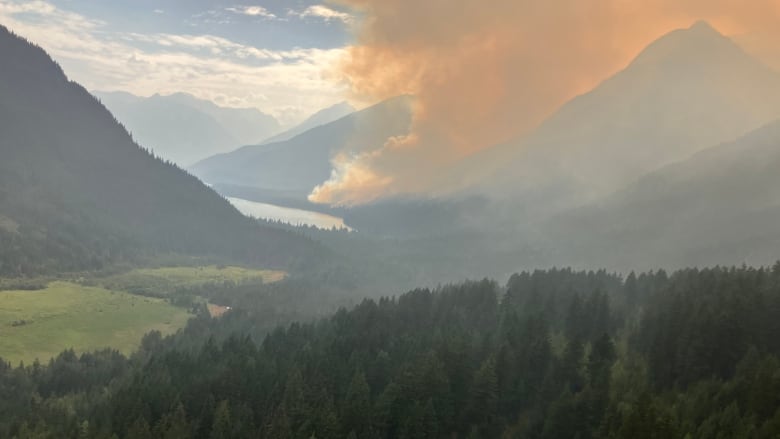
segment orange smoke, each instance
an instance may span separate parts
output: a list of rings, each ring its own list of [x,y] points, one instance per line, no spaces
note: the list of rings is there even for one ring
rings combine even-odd
[[[457,189],[458,177],[446,174],[453,164],[476,152],[527,133],[570,98],[587,91],[624,66],[646,45],[671,30],[688,26],[702,18],[726,34],[743,36],[757,54],[777,45],[761,45],[755,41],[780,41],[780,0],[444,0],[332,0],[353,9],[361,19],[356,31],[357,41],[340,68],[355,97],[371,102],[408,93],[417,97],[410,136],[393,138],[361,155],[336,157],[332,178],[315,189],[310,196],[311,201],[335,204],[358,204],[389,195],[444,192]]]

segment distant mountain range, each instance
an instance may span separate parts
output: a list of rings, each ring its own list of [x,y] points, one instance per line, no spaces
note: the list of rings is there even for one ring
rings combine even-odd
[[[167,254],[181,254],[272,266],[283,266],[317,256],[321,250],[308,239],[272,228],[263,227],[243,216],[224,199],[192,176],[173,165],[162,161],[140,148],[106,108],[81,86],[69,80],[59,66],[40,48],[14,35],[0,25],[0,56],[4,61],[0,74],[0,246],[0,276],[93,269],[116,263]]]
[[[140,97],[124,92],[94,92],[101,101],[131,133],[136,141],[155,152],[159,156],[185,167],[214,154],[230,151],[240,146],[259,142],[280,132],[280,124],[271,116],[252,108],[241,109],[220,107],[209,101],[198,99],[189,94],[179,93],[164,96],[157,94],[150,97]]]
[[[455,172],[471,175],[481,174],[485,177],[470,193],[509,199],[518,204],[537,207],[540,214],[585,204],[603,197],[647,173],[715,144],[734,139],[780,117],[780,75],[746,53],[737,45],[703,21],[689,28],[674,31],[658,39],[638,55],[630,65],[589,92],[570,101],[532,133],[520,139],[494,147],[468,158]],[[335,153],[351,151],[351,132],[361,130],[370,134],[370,144],[381,143],[384,136],[405,133],[408,116],[400,114],[394,117],[400,124],[389,123],[390,131],[375,130],[367,117],[339,120],[302,133],[287,140],[242,148],[236,151],[211,157],[192,166],[191,171],[209,183],[257,188],[282,192],[306,193],[329,177],[332,168],[328,163]],[[382,111],[386,120],[393,109],[407,110],[398,106],[385,108],[381,104],[368,112]]]
[[[332,159],[338,153],[355,153],[383,145],[387,138],[408,132],[411,120],[410,97],[398,97],[346,116],[332,122],[317,126],[287,140],[244,147],[234,151],[208,158],[189,168],[192,173],[208,183],[216,186],[231,185],[282,193],[299,200],[304,200],[314,187],[328,179],[332,171]],[[339,111],[345,111],[346,107],[341,106]]]
[[[780,75],[755,59],[703,21],[690,27],[669,33],[648,46],[630,65],[591,91],[570,101],[530,135],[471,157],[460,172],[474,172],[475,168],[495,170],[469,195],[487,194],[495,200],[492,204],[468,203],[468,197],[426,201],[422,200],[383,202],[346,210],[345,218],[360,216],[360,229],[396,236],[420,235],[420,218],[434,217],[440,231],[460,222],[457,234],[476,226],[484,241],[498,240],[493,248],[532,248],[538,265],[558,264],[622,269],[741,263],[766,264],[780,256],[780,136]],[[277,190],[294,187],[302,192],[328,174],[325,158],[344,147],[336,142],[330,142],[319,157],[308,152],[282,160],[272,149],[253,148],[254,158],[235,156],[219,164],[221,178],[228,181],[231,170],[240,169],[241,178],[230,183],[268,187],[274,167],[292,172],[290,183],[278,178]],[[321,166],[312,179],[297,175],[299,157],[313,157]],[[318,145],[315,139],[326,138],[342,141],[338,136],[311,135],[308,145]],[[482,219],[476,219],[475,208],[484,210]],[[249,169],[242,169],[239,163],[253,163]],[[212,171],[218,162],[205,161]],[[204,177],[204,169],[193,171]],[[262,170],[250,178],[254,169]]]
[[[529,263],[618,268],[746,263],[761,264],[780,257],[780,233],[775,230],[780,218],[780,103],[780,75],[753,58],[706,23],[700,22],[690,28],[671,32],[650,45],[624,69],[588,93],[572,99],[530,135],[472,156],[457,172],[481,172],[487,177],[464,196],[453,195],[445,199],[392,200],[339,212],[361,225],[357,229],[388,237],[417,237],[441,231],[440,251],[450,251],[449,242],[460,234],[482,243],[482,253],[500,248],[508,258],[521,249],[536,256]],[[248,223],[221,199],[193,178],[139,150],[106,111],[63,75],[41,50],[10,36],[4,36],[3,55],[23,60],[0,72],[3,85],[0,118],[3,161],[0,165],[0,240],[8,248],[33,248],[57,261],[84,259],[59,257],[81,249],[88,255],[115,255],[131,241],[136,249],[152,248],[175,252],[237,254],[273,262],[267,250],[275,247],[285,261],[304,251],[312,243]],[[188,170],[216,188],[253,195],[255,200],[285,201],[304,208],[311,189],[331,177],[334,157],[359,153],[383,144],[387,138],[407,133],[411,122],[410,97],[398,97],[354,113],[346,103],[322,111],[297,128],[252,145],[203,159]],[[209,115],[208,110],[189,102],[192,114]],[[5,270],[25,271],[4,261]],[[7,260],[25,260],[21,252]],[[235,139],[235,129],[222,130]],[[101,240],[85,239],[91,232]]]
[[[627,68],[585,95],[575,98],[526,139],[497,147],[480,158],[505,165],[484,184],[498,193],[503,190],[501,206],[515,206],[503,212],[504,222],[514,224],[514,239],[545,254],[537,263],[625,269],[724,264],[769,264],[780,257],[780,117],[780,75],[753,58],[702,21],[688,29],[672,32],[649,46]]]
[[[494,148],[470,160],[481,160],[485,166],[500,169],[487,179],[484,186],[489,193],[507,195],[525,204],[538,206],[543,210],[586,204],[609,194],[661,166],[685,159],[698,151],[722,142],[733,140],[780,117],[780,75],[749,55],[705,22],[699,22],[690,28],[671,32],[651,44],[625,69],[605,81],[592,91],[570,101],[530,135],[511,143]]]

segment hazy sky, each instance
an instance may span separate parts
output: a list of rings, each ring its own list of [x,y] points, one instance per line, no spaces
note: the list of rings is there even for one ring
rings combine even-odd
[[[92,90],[122,90],[141,95],[184,91],[230,106],[254,106],[272,114],[285,123],[292,123],[314,111],[343,100],[344,94],[338,82],[329,77],[332,67],[350,41],[350,26],[355,17],[331,5],[326,6],[315,0],[249,0],[243,1],[207,0],[0,0],[0,23],[43,47],[50,52],[72,78]]]

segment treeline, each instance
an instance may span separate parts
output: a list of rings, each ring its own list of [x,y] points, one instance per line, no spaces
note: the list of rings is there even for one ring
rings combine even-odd
[[[276,329],[264,338],[258,337],[263,297],[253,311],[237,311],[217,321],[200,316],[178,335],[163,340],[154,332],[145,338],[141,350],[130,359],[109,351],[78,356],[68,351],[46,366],[0,367],[0,437],[144,438],[497,438],[776,438],[780,433],[780,349],[776,335],[780,325],[780,264],[772,269],[724,268],[645,273],[624,278],[606,272],[542,271],[514,275],[504,288],[489,280],[413,291],[396,298],[369,300],[314,323],[294,323]],[[219,327],[230,326],[231,337]],[[249,293],[239,302],[248,305]]]

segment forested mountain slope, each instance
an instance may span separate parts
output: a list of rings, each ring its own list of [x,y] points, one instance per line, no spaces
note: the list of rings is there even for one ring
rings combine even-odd
[[[732,264],[738,263],[765,264],[777,259],[780,246],[780,143],[780,120],[733,141],[707,149],[688,159],[652,173],[602,201],[580,209],[563,213],[545,225],[546,237],[557,248],[552,258],[562,263],[580,264],[588,260],[598,260],[615,267],[626,261],[644,266],[664,266]]]
[[[366,301],[314,324],[295,323],[266,335],[257,331],[267,320],[268,307],[262,291],[245,295],[239,310],[218,320],[202,315],[179,334],[164,341],[155,333],[145,338],[141,352],[129,360],[109,351],[77,356],[67,351],[49,365],[13,368],[0,362],[0,434],[8,437],[139,438],[480,438],[519,437],[536,439],[775,438],[780,432],[780,345],[775,335],[780,328],[776,315],[780,307],[780,265],[772,269],[730,269],[684,270],[669,275],[662,271],[621,277],[604,272],[540,271],[515,274],[504,289],[489,280],[408,292],[400,297]],[[284,292],[288,301],[309,294],[304,290]]]
[[[69,79],[44,51],[0,27],[0,56],[4,60],[0,75],[0,242],[0,275],[27,274],[50,270],[77,270],[100,267],[120,260],[163,252],[227,257],[264,264],[283,265],[306,254],[317,254],[309,241],[285,232],[259,226],[236,211],[227,201],[173,164],[161,161],[137,146],[124,128],[90,93]]]

